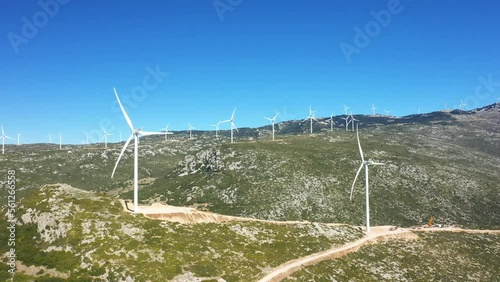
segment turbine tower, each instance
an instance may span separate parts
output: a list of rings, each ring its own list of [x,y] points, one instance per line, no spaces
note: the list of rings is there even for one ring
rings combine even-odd
[[[164,131],[165,137],[165,141],[168,141],[168,134],[173,134],[173,132],[169,132],[168,130],[169,124],[167,124],[165,128],[162,129],[160,129]]]
[[[316,111],[312,111],[312,107],[310,105],[310,113],[308,117],[303,120],[304,121],[308,120],[309,118],[310,122],[310,134],[313,134],[313,120],[314,120],[318,121],[317,120],[314,115]]]
[[[358,177],[364,166],[365,168],[365,192],[366,200],[365,198],[366,208],[366,232],[369,233],[370,231],[370,222],[369,199],[369,165],[384,165],[383,163],[379,163],[375,162],[370,159],[367,161],[365,161],[362,149],[359,138],[359,134],[358,127],[356,127],[357,139],[360,154],[361,158],[361,164],[357,172],[353,182],[350,194],[350,200],[352,201],[353,190],[356,183]]]
[[[351,108],[345,105],[343,106],[344,108],[344,114],[347,115],[348,115],[348,110]]]
[[[372,104],[371,110],[372,112],[372,116],[375,116],[376,114],[376,108],[374,104]]]
[[[360,120],[355,119],[352,114],[351,112],[351,116],[350,114],[351,118],[352,125],[351,123],[351,126],[353,132],[354,130],[354,126],[356,121],[360,122],[358,121]]]
[[[134,209],[134,213],[138,212],[138,184],[139,164],[138,160],[139,154],[139,138],[143,136],[160,135],[164,134],[161,132],[146,132],[141,129],[134,129],[132,122],[129,117],[119,99],[118,94],[115,88],[113,88],[115,93],[116,98],[123,114],[128,125],[131,130],[131,134],[124,146],[119,156],[112,173],[111,177],[113,178],[114,174],[121,159],[130,142],[134,139]]]
[[[62,133],[59,133],[59,142],[60,140],[59,144],[59,148],[61,151],[62,147]]]
[[[218,120],[217,124],[213,125],[210,126],[215,127],[215,134],[216,138],[218,138],[219,128],[219,126],[221,122],[219,121]]]
[[[192,139],[192,130],[197,128],[193,127],[192,126],[190,123],[188,123],[189,139]]]
[[[223,121],[220,123],[225,123],[229,122],[231,125],[231,143],[234,143],[233,137],[234,135],[233,131],[234,129],[238,132],[239,132],[234,122],[234,120],[236,108],[233,111],[231,118],[231,119]]]
[[[2,154],[4,154],[5,139],[7,138],[8,139],[14,140],[14,139],[6,135],[5,134],[4,130],[3,125],[1,126],[2,132],[2,136],[1,134],[2,142]]]
[[[20,135],[22,134],[18,133],[17,136],[17,145],[20,146],[21,145],[20,140]]]
[[[331,125],[331,132],[333,132],[334,124],[334,115],[335,114],[331,113],[330,121]]]
[[[351,121],[350,118],[350,116],[346,116],[345,118],[340,118],[344,120],[345,120],[345,124],[346,132],[348,131],[348,126]]]
[[[105,129],[103,127],[102,130],[104,134],[103,139],[101,139],[101,141],[104,140],[105,144],[105,149],[107,149],[107,144],[108,136],[111,136],[112,134],[107,133]]]
[[[275,123],[277,116],[278,118],[279,113],[277,113],[273,118],[269,118],[265,117],[264,118],[270,121],[272,125],[272,139],[274,142],[275,138]]]

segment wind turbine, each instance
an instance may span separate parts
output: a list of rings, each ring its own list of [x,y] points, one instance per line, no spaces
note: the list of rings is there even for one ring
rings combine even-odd
[[[384,110],[386,114],[386,116],[390,116],[389,115],[391,111],[389,110]]]
[[[308,120],[309,118],[310,122],[310,134],[314,133],[313,132],[313,120],[314,120],[318,121],[317,120],[314,115],[316,111],[312,111],[312,107],[310,105],[310,113],[308,117],[303,120],[304,121]]]
[[[113,88],[118,102],[122,112],[128,125],[131,130],[131,134],[124,146],[119,156],[114,168],[113,172],[111,176],[113,178],[114,174],[119,163],[126,149],[130,142],[134,139],[134,213],[138,212],[138,175],[139,163],[138,161],[139,153],[138,149],[139,145],[139,139],[141,136],[162,135],[162,132],[146,132],[141,129],[134,129],[133,125],[120,100],[117,92],[115,88]]]
[[[331,125],[331,132],[333,132],[334,124],[334,115],[335,114],[331,113],[330,121]]]
[[[351,121],[350,118],[350,116],[346,116],[345,118],[341,118],[341,119],[345,120],[346,133],[348,130],[348,126]]]
[[[344,114],[347,115],[348,115],[348,112],[347,111],[351,108],[345,105],[343,106],[344,108]]]
[[[373,103],[371,108],[372,114],[372,116],[375,116],[376,114],[376,109],[377,109]]]
[[[168,141],[168,134],[173,134],[173,133],[168,131],[169,124],[167,124],[165,128],[161,129],[164,131],[165,135],[165,141]]]
[[[370,231],[370,224],[369,201],[369,165],[384,165],[383,163],[379,163],[375,162],[370,159],[367,161],[365,161],[362,149],[359,138],[359,134],[358,127],[356,127],[357,139],[360,154],[361,158],[361,164],[357,172],[353,182],[350,194],[350,200],[352,201],[353,190],[356,183],[358,177],[364,166],[365,168],[365,180],[366,212],[366,232],[369,233]]]
[[[4,154],[5,139],[7,138],[8,139],[14,140],[14,139],[6,135],[5,134],[4,130],[3,125],[1,126],[2,132],[2,137],[1,135],[2,141],[2,154]]]
[[[192,130],[197,128],[193,127],[192,126],[190,123],[188,123],[189,139],[192,139]]]
[[[52,136],[53,135],[49,134],[49,144],[52,144]]]
[[[59,144],[60,142],[59,146],[60,144],[59,148],[61,151],[62,147],[62,133],[59,133],[59,138],[60,136],[59,140],[60,141]]]
[[[18,133],[17,136],[17,145],[20,146],[21,145],[20,140],[20,135],[22,134]]]
[[[352,114],[351,112],[351,116],[350,114],[351,118],[352,125],[351,123],[351,126],[353,132],[354,130],[354,125],[356,121],[360,121],[356,119],[355,119]]]
[[[219,121],[216,123],[218,124],[212,125],[211,126],[215,127],[216,138],[218,138],[219,128],[219,126],[221,122]]]
[[[233,138],[234,134],[233,136],[233,129],[234,129],[238,132],[239,132],[234,122],[234,120],[236,108],[233,111],[231,118],[231,119],[224,121],[220,122],[223,123],[230,122],[231,126],[231,143],[234,143]]]
[[[462,101],[460,101],[459,109],[461,110],[465,110],[465,106],[468,106]]]
[[[104,140],[105,144],[105,149],[107,149],[107,144],[108,136],[111,136],[112,134],[107,133],[105,129],[103,127],[102,130],[104,134],[103,139],[101,139],[101,141]]]
[[[275,138],[275,123],[277,116],[278,118],[279,113],[277,113],[273,118],[269,118],[265,117],[264,118],[270,121],[272,125],[272,139],[274,142]]]

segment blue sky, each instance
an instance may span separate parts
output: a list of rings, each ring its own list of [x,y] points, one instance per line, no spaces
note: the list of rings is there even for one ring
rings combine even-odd
[[[109,141],[117,141],[120,129],[125,137],[129,133],[125,121],[116,106],[112,87],[117,88],[136,127],[144,126],[144,130],[160,130],[168,121],[172,130],[186,129],[188,121],[197,129],[210,129],[209,125],[230,117],[233,107],[237,108],[235,123],[239,127],[266,125],[264,116],[271,117],[277,112],[281,113],[280,119],[305,119],[310,104],[320,117],[343,113],[343,104],[350,106],[354,114],[368,114],[373,102],[381,113],[388,108],[394,116],[439,110],[447,103],[449,108],[463,100],[471,108],[493,103],[500,95],[500,42],[498,35],[500,4],[492,0],[468,1],[392,0],[388,1],[224,0],[117,1],[49,0],[9,1],[0,3],[0,95],[2,103],[0,119],[8,135],[14,137],[21,131],[23,143],[48,142],[48,133],[64,133],[64,143],[81,143],[88,131],[95,140],[102,125],[114,134]],[[350,56],[340,46],[349,46]]]

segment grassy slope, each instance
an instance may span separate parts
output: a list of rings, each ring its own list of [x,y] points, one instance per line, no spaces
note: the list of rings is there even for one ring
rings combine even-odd
[[[192,272],[198,277],[221,277],[228,281],[255,281],[258,277],[263,275],[262,271],[276,266],[291,259],[331,248],[359,238],[362,234],[355,229],[347,226],[337,226],[333,227],[317,224],[281,225],[253,222],[186,225],[147,219],[143,216],[125,213],[118,201],[114,200],[103,194],[98,195],[73,188],[63,188],[56,185],[46,187],[25,197],[17,214],[20,224],[17,228],[17,249],[18,259],[28,265],[45,266],[71,275],[69,280],[96,279],[106,279],[113,281],[129,276],[141,281],[166,281],[185,272]],[[6,241],[7,234],[1,232],[0,241]],[[6,223],[3,219],[0,223],[0,228],[6,229]],[[8,251],[2,243],[1,253]],[[23,275],[19,275],[18,280],[23,282]]]
[[[420,281],[496,281],[500,275],[500,235],[455,233],[444,232],[428,233],[422,232],[417,234],[421,239],[414,241],[399,240],[383,242],[378,244],[362,248],[359,252],[348,255],[340,259],[324,262],[304,268],[285,281]]]

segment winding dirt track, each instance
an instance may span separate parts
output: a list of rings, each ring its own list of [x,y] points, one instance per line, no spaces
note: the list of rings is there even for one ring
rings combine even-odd
[[[356,241],[344,245],[340,247],[314,254],[308,256],[284,263],[273,270],[258,282],[263,282],[280,281],[288,277],[295,272],[301,269],[305,266],[312,265],[323,261],[342,257],[350,253],[358,251],[363,246],[373,244],[383,240],[398,238],[402,238],[412,240],[419,238],[414,233],[408,230],[398,229],[390,232],[391,226],[381,226],[379,227],[372,227],[371,232],[364,237]]]
[[[414,232],[460,232],[477,234],[481,233],[500,234],[500,230],[470,230],[453,227],[443,228],[416,228],[408,229],[400,228],[393,230],[394,226],[379,226],[372,227],[370,233],[366,234],[363,238],[329,250],[313,254],[287,262],[277,267],[266,274],[259,282],[274,282],[281,281],[306,266],[316,264],[322,261],[335,259],[357,251],[364,246],[374,244],[381,241],[393,239],[402,239],[415,240],[419,238]],[[198,210],[188,207],[178,207],[158,204],[154,204],[150,206],[139,206],[138,213],[142,214],[146,217],[154,219],[190,224],[210,222],[245,221],[263,222],[275,224],[303,224],[309,222],[303,221],[272,221],[241,217],[222,215]],[[133,206],[125,201],[120,200],[125,211],[131,212]],[[345,225],[343,224],[327,224],[330,225]]]

